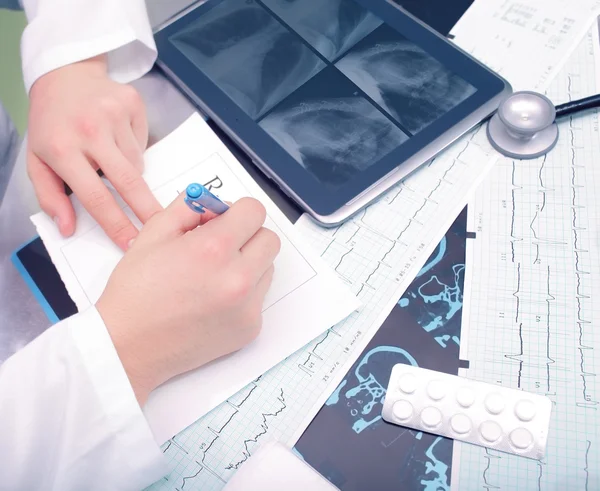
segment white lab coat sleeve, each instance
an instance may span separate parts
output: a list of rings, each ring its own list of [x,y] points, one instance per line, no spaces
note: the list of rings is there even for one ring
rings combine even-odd
[[[102,54],[107,54],[109,75],[113,80],[122,83],[128,83],[141,77],[151,69],[156,59],[157,52],[144,0],[23,0],[22,3],[29,22],[23,34],[21,45],[21,51],[25,86],[28,93],[35,81],[43,75],[60,67]]]
[[[168,474],[167,463],[138,404],[126,374],[102,319],[94,307],[52,327],[6,361],[0,368],[0,490],[7,490],[140,490]]]

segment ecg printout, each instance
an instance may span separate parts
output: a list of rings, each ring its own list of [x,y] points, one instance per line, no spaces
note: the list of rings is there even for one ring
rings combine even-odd
[[[507,79],[515,91],[524,90],[544,91],[558,73],[566,59],[562,54],[575,48],[596,18],[599,6],[598,0],[555,0],[551,1],[539,0],[487,0],[475,2],[463,16],[451,31],[457,45]]]
[[[496,160],[497,153],[491,150],[483,128],[467,136],[448,149],[425,168],[386,194],[382,199],[342,226],[334,229],[322,229],[304,216],[296,226],[315,250],[357,294],[363,306],[360,313],[353,315],[261,377],[200,420],[167,442],[162,448],[172,467],[172,473],[150,489],[185,489],[220,490],[236,469],[240,467],[260,444],[274,439],[293,445],[389,313],[464,206],[468,197]],[[581,15],[556,46],[536,53],[537,58],[562,64],[586,30],[587,19]],[[511,46],[511,57],[527,60],[528,41],[515,39]],[[528,71],[532,82],[541,86],[540,80],[548,79],[546,66],[537,66]],[[476,45],[463,29],[460,42]]]
[[[525,459],[478,447],[455,443],[455,462],[461,462],[458,474],[453,473],[452,482],[455,489],[560,489],[600,490],[600,416],[599,412],[600,388],[597,377],[600,372],[600,330],[600,248],[600,197],[600,138],[597,110],[581,116],[565,119],[559,123],[560,137],[556,148],[545,157],[529,161],[500,160],[469,206],[470,230],[476,233],[476,240],[467,240],[467,274],[461,350],[461,358],[470,361],[469,369],[461,369],[461,375],[546,395],[554,402],[546,456],[542,461]],[[598,33],[596,25],[585,38],[547,92],[550,99],[560,103],[600,92],[600,65]]]

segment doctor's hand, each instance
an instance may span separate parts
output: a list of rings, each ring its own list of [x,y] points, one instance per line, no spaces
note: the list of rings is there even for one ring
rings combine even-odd
[[[241,199],[222,215],[215,217],[197,214],[189,209],[181,196],[164,211],[151,218],[115,269],[96,307],[105,323],[140,404],[144,404],[150,392],[170,378],[201,366],[224,355],[237,351],[255,339],[261,329],[262,305],[273,276],[273,262],[280,250],[280,241],[275,233],[263,226],[266,209],[255,199]]]
[[[116,83],[108,78],[105,56],[101,56],[53,70],[37,80],[30,91],[30,103],[27,168],[42,210],[55,220],[63,236],[69,236],[75,231],[75,212],[64,190],[63,181],[67,184],[89,212],[116,244],[125,250],[139,232],[126,216],[96,172],[99,167],[117,191],[130,206],[142,223],[162,209],[142,178],[143,154],[147,144],[148,132],[145,108],[140,96],[133,87]]]

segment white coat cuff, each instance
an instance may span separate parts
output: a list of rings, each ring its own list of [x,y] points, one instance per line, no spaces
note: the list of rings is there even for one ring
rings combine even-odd
[[[96,392],[112,431],[120,441],[120,447],[130,455],[128,462],[122,464],[131,466],[130,471],[135,474],[142,473],[153,483],[169,473],[167,462],[156,442],[150,428],[136,399],[130,383],[102,319],[96,309],[92,307],[69,320],[71,335],[80,353],[90,381]]]
[[[25,87],[28,94],[35,81],[44,75],[59,68],[103,54],[108,54],[108,76],[116,82],[126,84],[138,79],[150,71],[155,62],[157,54],[156,50],[153,46],[149,46],[136,38],[135,33],[128,28],[122,31],[109,34],[103,37],[63,46],[55,47],[41,53],[26,64],[24,59],[23,71]]]
[[[25,9],[30,22],[22,35],[21,50],[25,87],[28,93],[37,79],[55,69],[103,54],[107,54],[109,76],[118,83],[129,83],[141,77],[150,71],[157,58],[157,51],[152,31],[143,0],[127,0],[126,4],[117,0],[104,0],[100,3],[84,2],[74,4],[69,0],[57,0],[49,4],[39,5],[37,10],[26,1]]]

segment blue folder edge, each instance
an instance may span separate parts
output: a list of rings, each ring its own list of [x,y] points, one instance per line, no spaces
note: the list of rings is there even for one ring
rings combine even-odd
[[[18,256],[18,253],[40,237],[35,237],[24,244],[12,253],[11,258],[13,264],[24,280],[26,284],[42,308],[46,315],[53,324],[59,322],[59,318],[54,311],[20,260]]]

